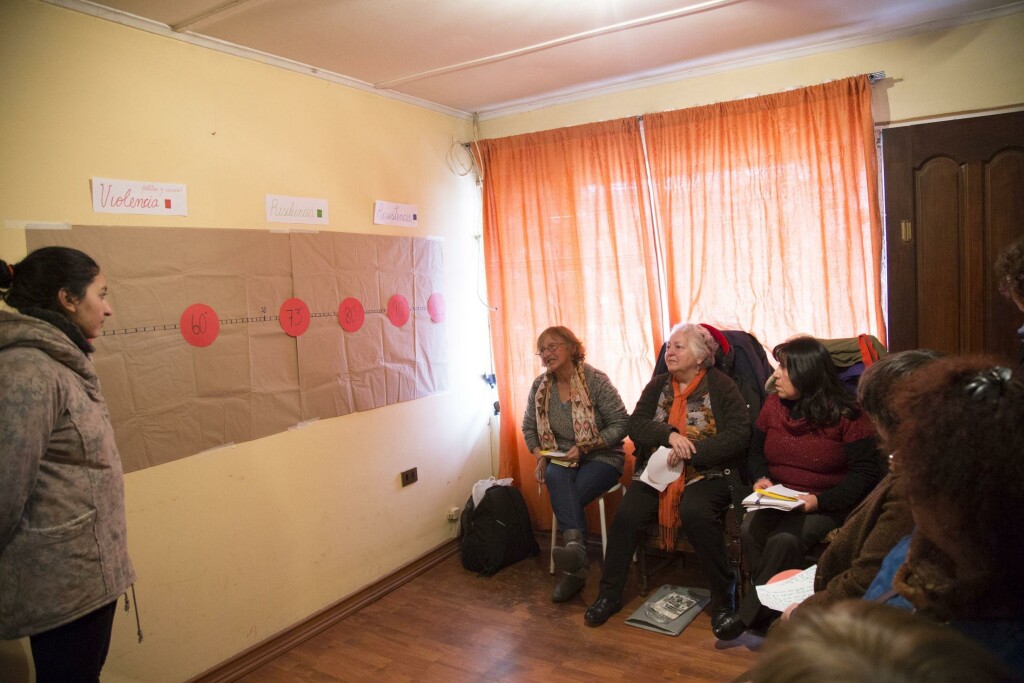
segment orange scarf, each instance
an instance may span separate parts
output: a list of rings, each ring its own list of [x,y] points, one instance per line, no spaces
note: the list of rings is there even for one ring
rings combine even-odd
[[[677,531],[680,525],[679,506],[687,479],[691,479],[695,472],[693,466],[687,462],[684,472],[677,480],[670,484],[659,495],[658,519],[660,527],[660,544],[662,549],[667,550],[674,548]],[[694,392],[706,375],[707,370],[703,369],[681,390],[677,380],[671,379],[673,390],[673,399],[667,422],[692,441],[700,437],[699,430],[687,424],[687,399]]]

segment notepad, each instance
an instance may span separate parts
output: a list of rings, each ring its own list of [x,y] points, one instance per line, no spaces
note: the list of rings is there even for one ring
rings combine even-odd
[[[749,510],[766,509],[775,509],[787,511],[801,507],[806,503],[802,500],[796,497],[800,495],[807,495],[807,492],[797,491],[778,484],[759,491],[755,490],[742,501],[743,507]]]
[[[557,451],[547,450],[541,450],[541,455],[549,460],[550,463],[565,467],[571,467],[576,463],[564,459],[565,453]]]

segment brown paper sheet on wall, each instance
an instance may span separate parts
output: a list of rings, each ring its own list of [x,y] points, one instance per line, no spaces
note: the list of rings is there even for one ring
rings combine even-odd
[[[126,471],[134,471],[179,459],[209,449],[275,434],[306,420],[331,418],[447,390],[447,359],[443,321],[432,322],[426,304],[433,293],[442,293],[443,273],[441,243],[430,239],[338,233],[287,234],[239,230],[75,226],[69,231],[28,231],[29,250],[51,245],[75,247],[95,258],[106,276],[114,315],[107,321],[94,358]],[[197,302],[213,308],[221,325],[214,343],[200,349],[185,342],[178,324],[183,312]],[[286,335],[278,322],[279,307],[292,296],[303,300],[310,309],[310,327],[296,338]],[[349,296],[360,301],[366,314],[361,329],[348,333],[339,325],[338,305]],[[398,328],[387,319],[387,302],[395,293],[405,297],[411,309],[408,321]]]

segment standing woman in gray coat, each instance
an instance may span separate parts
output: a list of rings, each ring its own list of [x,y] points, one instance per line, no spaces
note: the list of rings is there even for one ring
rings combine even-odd
[[[97,681],[108,652],[116,599],[134,583],[135,574],[127,552],[122,468],[107,409],[90,356],[94,349],[89,340],[99,335],[105,318],[113,313],[106,299],[107,281],[92,257],[73,249],[51,246],[34,251],[14,266],[0,260],[0,291],[5,302],[18,313],[0,309],[0,374],[5,388],[0,394],[0,639],[29,638],[38,681]]]

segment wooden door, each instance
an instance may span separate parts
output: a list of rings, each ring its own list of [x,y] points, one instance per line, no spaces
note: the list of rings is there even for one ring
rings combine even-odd
[[[888,129],[882,132],[888,284],[889,350],[930,348],[951,353],[990,353],[1011,362],[1017,358],[1017,330],[1024,318],[1014,304],[999,294],[993,270],[997,254],[1008,244],[1024,235],[1024,112]]]

